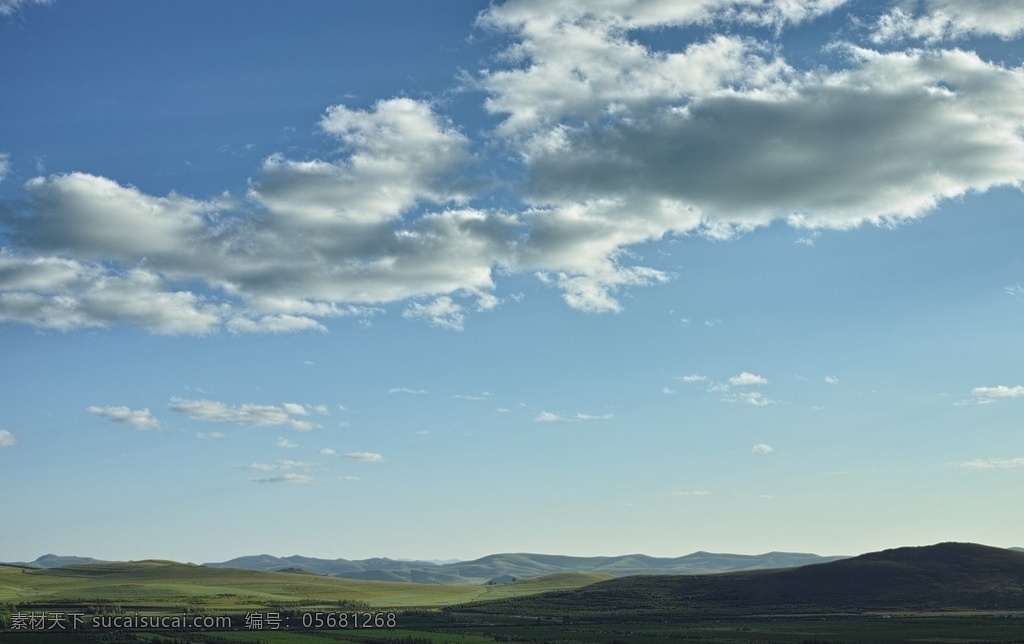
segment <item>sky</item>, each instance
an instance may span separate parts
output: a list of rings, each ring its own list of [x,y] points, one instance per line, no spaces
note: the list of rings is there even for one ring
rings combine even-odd
[[[793,551],[844,555],[951,540],[1024,547],[1024,369],[1024,7],[1016,0],[574,0],[285,2],[257,1],[0,0],[0,561],[28,561],[48,552],[120,560],[158,558],[201,563],[260,553],[337,558],[469,559],[500,551],[592,555]]]

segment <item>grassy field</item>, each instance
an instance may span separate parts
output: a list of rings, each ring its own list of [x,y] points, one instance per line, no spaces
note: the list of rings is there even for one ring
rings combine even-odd
[[[505,585],[483,586],[463,586],[350,580],[299,573],[269,572],[214,568],[159,561],[108,564],[91,564],[50,569],[28,569],[0,565],[0,602],[22,606],[97,606],[114,604],[139,610],[197,611],[224,611],[255,610],[268,607],[312,608],[317,607],[339,607],[339,601],[371,608],[441,607],[470,601],[515,597],[549,591],[571,589],[609,578],[603,574],[565,573]]]
[[[749,597],[790,590],[792,572],[735,574],[709,578],[638,577],[608,581],[609,576],[591,573],[563,573],[503,585],[457,586],[351,580],[292,572],[268,572],[195,566],[161,560],[110,564],[87,564],[37,570],[0,565],[0,628],[10,625],[13,612],[83,612],[89,615],[143,615],[232,616],[231,630],[191,630],[187,627],[104,631],[84,629],[75,633],[0,631],[0,644],[416,644],[505,642],[631,644],[685,641],[727,643],[750,642],[810,643],[819,642],[1024,642],[1024,612],[1008,601],[997,610],[920,608],[892,611],[851,609],[845,594],[837,604],[805,606],[806,597],[794,594],[798,605],[759,605]],[[969,582],[983,589],[982,599],[1012,597],[1020,583],[1013,566],[1000,563],[984,575],[985,566],[966,567],[975,572]],[[307,629],[306,617],[319,612],[341,615],[387,614],[392,628]],[[245,630],[245,612],[279,612],[290,630]],[[829,582],[847,589],[874,579],[863,566],[844,565],[823,570],[853,570],[853,576],[829,575]],[[938,591],[933,584],[921,584],[914,602],[926,607],[925,596],[959,601],[946,579]],[[946,558],[944,575],[956,574],[956,561]],[[891,585],[902,569],[888,566],[886,578]]]

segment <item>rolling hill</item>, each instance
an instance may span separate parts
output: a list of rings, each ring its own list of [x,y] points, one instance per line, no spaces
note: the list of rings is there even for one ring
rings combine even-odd
[[[508,597],[574,588],[609,578],[597,574],[555,575],[499,586],[444,585],[352,580],[299,572],[275,572],[215,568],[166,561],[147,560],[132,562],[74,564],[53,568],[30,568],[0,565],[0,602],[28,606],[89,606],[116,605],[153,610],[203,609],[208,610],[247,610],[274,606],[307,607],[324,606],[338,608],[339,602],[358,603],[373,607],[437,607],[494,597]]]
[[[456,610],[477,613],[600,618],[625,614],[654,617],[719,614],[852,612],[875,610],[930,610],[947,609],[1024,611],[1024,553],[974,544],[944,543],[932,546],[899,548],[826,563],[786,569],[689,576],[632,576],[589,585],[576,590],[459,606]]]
[[[203,564],[210,567],[237,568],[273,571],[300,569],[315,573],[351,579],[447,584],[483,584],[497,580],[506,581],[528,579],[551,574],[589,572],[617,577],[642,574],[703,574],[747,570],[782,568],[834,561],[841,557],[823,557],[811,554],[773,552],[760,555],[744,555],[698,552],[675,558],[660,558],[637,554],[620,556],[584,557],[521,553],[493,554],[474,560],[443,564],[382,558],[362,560],[328,560],[297,556],[281,557],[262,555],[241,557],[224,562]]]

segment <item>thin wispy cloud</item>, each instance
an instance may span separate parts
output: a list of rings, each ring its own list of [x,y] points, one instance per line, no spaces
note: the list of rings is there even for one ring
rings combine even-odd
[[[284,437],[280,437],[275,441],[275,445],[280,448],[289,449],[293,449],[298,447],[298,445],[292,441]]]
[[[51,5],[55,0],[0,0],[0,16],[10,16],[28,6],[33,5]]]
[[[421,389],[416,389],[401,387],[396,387],[388,390],[388,394],[404,394],[423,395],[428,393],[428,391]]]
[[[261,478],[251,479],[253,483],[264,484],[272,484],[277,483],[291,485],[306,485],[315,483],[315,478],[309,475],[301,474],[290,472],[286,472],[276,476]]]
[[[962,463],[961,467],[972,469],[979,469],[983,470],[994,469],[1007,469],[1019,467],[1024,467],[1024,457],[1006,459],[976,459]]]
[[[91,406],[86,409],[90,413],[107,419],[113,422],[126,424],[138,430],[143,430],[156,429],[160,427],[160,423],[150,411],[146,408],[138,410],[133,410],[125,406]]]
[[[758,407],[762,407],[775,404],[775,401],[762,393],[756,392],[741,392],[729,394],[723,398],[724,401],[732,403],[743,404]]]
[[[7,448],[14,447],[18,443],[18,439],[11,431],[4,429],[0,429],[0,448]]]
[[[567,418],[555,413],[546,411],[542,411],[534,417],[534,422],[541,422],[546,423],[567,421]]]
[[[360,462],[369,463],[380,463],[384,461],[384,458],[381,454],[373,452],[351,452],[343,455],[344,458]]]
[[[605,420],[610,420],[615,417],[612,413],[602,414],[597,414],[577,413],[575,417],[578,420],[582,421]]]
[[[773,453],[775,449],[769,445],[763,443],[759,443],[752,448],[752,452],[759,455],[765,455]]]

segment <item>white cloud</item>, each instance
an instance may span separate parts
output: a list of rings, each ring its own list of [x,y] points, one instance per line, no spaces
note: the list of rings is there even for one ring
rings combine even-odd
[[[535,422],[559,422],[567,420],[566,418],[560,415],[551,412],[545,411],[541,411],[534,419]]]
[[[663,387],[661,391],[662,394],[667,395],[672,395],[678,392],[675,390],[668,387]]]
[[[729,379],[729,384],[734,387],[755,386],[768,384],[768,380],[759,375],[748,372],[743,372]]]
[[[576,419],[581,421],[600,420],[608,420],[613,419],[614,415],[610,413],[601,415],[596,415],[581,413],[576,413]]]
[[[428,391],[421,389],[416,389],[401,387],[396,387],[388,390],[388,394],[405,394],[420,395],[424,395],[428,393]]]
[[[1024,285],[1019,284],[1015,284],[1015,285],[1003,287],[1007,294],[1013,297],[1018,298],[1024,297]]]
[[[826,376],[824,377],[824,381],[825,383],[834,385],[839,383],[840,382],[838,378],[834,376]]]
[[[760,407],[774,404],[776,402],[759,392],[743,392],[730,395],[723,399],[728,402],[737,403]]]
[[[11,431],[4,429],[0,429],[0,448],[7,448],[12,447],[18,443],[17,437]]]
[[[264,478],[252,479],[253,482],[263,484],[275,483],[292,484],[311,484],[316,481],[312,476],[290,472],[286,472],[277,476]]]
[[[756,445],[752,448],[752,452],[756,454],[765,455],[769,454],[775,451],[774,448],[766,444],[761,443]]]
[[[707,380],[707,376],[696,374],[692,374],[688,375],[685,375],[678,377],[679,380],[690,383],[695,382],[703,382]]]
[[[107,419],[111,421],[127,424],[138,430],[142,430],[155,429],[160,427],[160,423],[147,408],[139,410],[133,410],[125,406],[109,406],[105,407],[93,406],[87,408],[88,412]]]
[[[404,212],[420,204],[459,201],[462,195],[451,188],[455,166],[467,159],[465,138],[436,115],[428,104],[407,99],[381,101],[369,111],[330,108],[320,125],[342,144],[337,161],[290,161],[278,155],[268,158],[246,201],[228,197],[202,201],[175,194],[157,198],[107,178],[81,173],[36,178],[26,184],[28,216],[12,220],[14,246],[34,255],[5,255],[5,262],[20,261],[20,272],[40,283],[39,275],[63,261],[68,275],[62,283],[48,283],[34,289],[16,289],[0,282],[0,319],[64,329],[128,322],[161,333],[206,333],[217,331],[276,333],[325,329],[320,318],[343,316],[367,317],[381,310],[369,305],[418,297],[470,297],[481,311],[495,306],[491,268],[511,260],[510,242],[522,232],[516,216],[465,209],[423,213],[406,221]],[[448,326],[459,319],[450,315],[436,318]]]
[[[1024,397],[1024,386],[1019,385],[1015,386],[997,385],[999,386],[987,387],[983,386],[972,389],[972,394],[979,403],[990,403],[1000,399],[1006,399]]]
[[[334,449],[330,448],[323,448],[318,451],[318,454],[327,456],[331,456],[336,455],[336,451]]]
[[[307,431],[317,426],[308,421],[291,418],[296,415],[307,415],[308,411],[303,406],[288,402],[281,406],[245,404],[233,407],[221,402],[209,400],[191,400],[174,397],[169,404],[170,409],[191,419],[215,422],[227,422],[237,424],[260,426],[290,425],[298,431]]]
[[[674,491],[669,494],[672,496],[682,496],[686,497],[697,496],[707,496],[711,495],[711,492],[706,490],[697,490],[695,491]]]
[[[274,464],[258,463],[252,463],[244,467],[252,470],[264,472],[300,470],[309,471],[318,468],[317,464],[284,459],[278,461]]]
[[[441,296],[426,304],[415,302],[411,303],[403,313],[403,317],[411,319],[424,319],[434,326],[462,332],[464,326],[465,316],[462,312],[462,306],[456,303],[448,296]]]
[[[849,45],[833,45],[838,64],[805,69],[786,60],[778,43],[734,34],[737,24],[783,29],[835,11],[845,0],[693,0],[686,2],[623,0],[517,0],[485,9],[478,22],[513,41],[492,66],[464,82],[485,93],[484,109],[501,121],[489,135],[525,178],[510,201],[524,203],[519,213],[471,208],[462,173],[475,145],[431,103],[404,98],[381,100],[366,110],[331,105],[318,123],[336,149],[299,160],[272,153],[259,167],[246,195],[199,199],[178,194],[152,195],[113,179],[80,172],[30,179],[17,217],[4,216],[6,250],[0,252],[0,320],[62,330],[129,324],[162,334],[324,332],[327,318],[352,317],[364,323],[386,303],[401,302],[404,317],[459,331],[472,313],[497,308],[495,274],[533,274],[561,290],[567,305],[585,312],[620,312],[622,290],[673,280],[673,274],[633,258],[631,247],[678,234],[724,239],[784,220],[809,244],[820,229],[847,229],[866,224],[889,226],[923,216],[944,200],[1024,182],[1021,123],[1024,118],[1024,68],[1002,66],[963,49],[881,52]],[[1024,24],[1024,10],[1016,0],[900,0],[889,14],[892,37],[943,38],[975,33],[1018,34]],[[675,48],[655,48],[645,36],[673,26],[724,27],[721,34]],[[22,2],[0,0],[11,11]]]
[[[475,401],[481,401],[489,399],[491,395],[490,392],[483,392],[479,394],[457,394],[453,395],[453,398]]]
[[[202,440],[212,440],[223,439],[225,436],[222,432],[211,432],[207,433],[201,432],[197,432],[196,437]]]
[[[382,455],[378,453],[368,452],[351,452],[343,455],[344,458],[361,462],[374,463],[380,463],[384,461],[384,459]]]
[[[253,463],[244,467],[257,471],[262,471],[267,472],[274,471],[278,468],[276,465],[260,463]]]
[[[47,5],[52,4],[53,0],[0,0],[0,16],[9,16],[20,10],[24,7],[30,5]]]
[[[5,153],[0,153],[0,182],[2,182],[9,172],[11,167],[9,154]]]
[[[872,36],[873,42],[884,43],[910,38],[923,40],[930,44],[943,40],[963,38],[974,35],[994,35],[1004,39],[1020,37],[1024,32],[1024,6],[1017,0],[902,0],[879,18]]]
[[[0,248],[0,322],[16,322],[65,331],[77,328],[104,327],[119,323],[135,324],[158,334],[206,334],[217,330],[224,307],[190,291],[173,291],[165,277],[139,267],[115,273],[97,264],[55,257],[25,257]]]
[[[1024,457],[1019,457],[1010,459],[976,459],[963,463],[962,467],[973,469],[1003,469],[1020,467],[1024,467]]]
[[[274,334],[313,330],[322,332],[326,332],[327,328],[311,317],[282,314],[261,316],[257,319],[252,319],[240,316],[233,317],[226,322],[226,326],[229,331],[237,333],[269,333]]]
[[[276,441],[275,444],[277,447],[287,449],[293,449],[298,447],[298,445],[292,441],[283,437],[279,437]]]
[[[293,415],[299,415],[304,416],[309,415],[309,411],[302,405],[294,403],[283,403],[282,407],[288,414]]]

